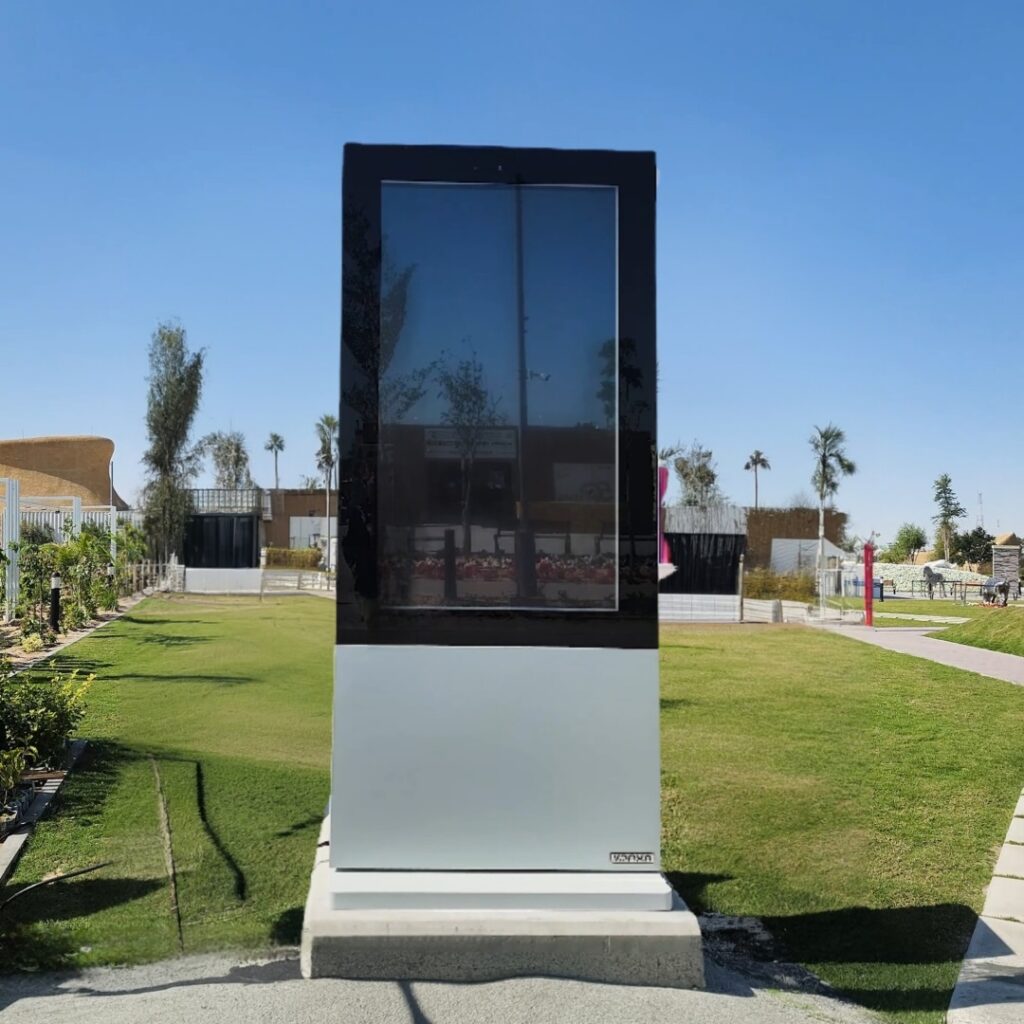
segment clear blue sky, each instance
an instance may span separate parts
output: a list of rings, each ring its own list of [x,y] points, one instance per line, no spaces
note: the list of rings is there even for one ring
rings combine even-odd
[[[272,474],[262,443],[271,429],[285,436],[283,483],[313,472],[314,419],[337,405],[341,145],[346,141],[477,143],[655,149],[659,164],[660,440],[699,438],[714,450],[727,495],[749,503],[753,484],[742,462],[758,446],[773,462],[761,483],[764,502],[781,503],[809,488],[811,427],[832,420],[843,426],[860,472],[839,490],[856,530],[890,536],[901,521],[931,516],[931,481],[948,471],[975,522],[978,491],[984,492],[986,526],[1024,530],[1024,477],[1017,471],[1024,260],[1024,10],[1019,3],[872,2],[626,3],[162,3],[5,0],[0,18],[0,436],[95,432],[115,438],[117,486],[130,499],[140,485],[147,341],[157,321],[176,316],[209,355],[198,432],[235,427],[247,435],[260,481]]]

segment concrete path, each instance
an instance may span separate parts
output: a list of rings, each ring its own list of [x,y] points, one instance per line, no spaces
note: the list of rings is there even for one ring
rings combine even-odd
[[[1019,1024],[1024,1018],[1024,793],[1022,793],[998,859],[981,916],[978,921],[953,994],[947,1018],[948,1024]]]
[[[938,663],[1024,686],[1024,657],[982,649],[926,636],[930,629],[902,629],[825,625],[820,628],[896,652],[926,659]]]
[[[89,970],[73,976],[6,976],[0,989],[0,1016],[4,1024],[49,1024],[54,1021],[72,1021],[76,1024],[225,1024],[236,1021],[259,1024],[478,1024],[484,1020],[507,1024],[564,1024],[569,1021],[602,1024],[880,1024],[879,1018],[861,1009],[823,996],[766,989],[760,981],[708,961],[706,991],[618,986],[545,978],[520,978],[484,984],[462,984],[302,980],[296,952],[290,951],[269,958],[246,960],[219,955],[187,958],[134,968]]]

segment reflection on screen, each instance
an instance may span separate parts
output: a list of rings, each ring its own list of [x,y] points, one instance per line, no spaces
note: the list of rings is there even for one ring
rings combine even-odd
[[[380,331],[378,510],[380,529],[380,599],[385,606],[614,610],[617,606],[618,554],[617,485],[617,201],[616,188],[385,183],[381,196],[382,260]]]

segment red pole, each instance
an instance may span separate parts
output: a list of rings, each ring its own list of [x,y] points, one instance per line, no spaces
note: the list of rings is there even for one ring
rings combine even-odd
[[[864,545],[864,595],[865,625],[873,626],[873,560],[874,552],[872,544],[868,543]]]

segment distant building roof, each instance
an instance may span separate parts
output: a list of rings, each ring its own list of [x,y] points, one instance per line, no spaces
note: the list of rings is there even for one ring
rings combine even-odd
[[[112,503],[121,510],[129,507],[112,488],[111,463],[114,452],[114,442],[108,438],[92,436],[57,436],[6,440],[0,440],[0,478],[7,477],[19,480],[23,497],[79,497],[86,506],[105,506]]]
[[[995,546],[1021,546],[1021,539],[1013,532],[1000,534],[996,536],[994,542]]]
[[[682,534],[732,534],[745,535],[747,531],[746,510],[739,506],[725,505],[703,507],[693,506],[673,506],[666,508],[664,532]]]

